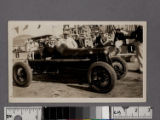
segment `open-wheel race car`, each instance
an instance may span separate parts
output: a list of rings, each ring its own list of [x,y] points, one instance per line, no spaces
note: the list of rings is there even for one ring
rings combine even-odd
[[[43,53],[36,53],[41,55],[40,56],[42,57],[38,57],[33,60],[34,59],[27,59],[26,62],[16,62],[13,66],[13,79],[15,83],[19,86],[25,87],[29,86],[32,80],[32,72],[34,71],[41,74],[45,71],[46,72],[53,72],[62,71],[66,68],[72,68],[75,70],[81,70],[86,73],[88,80],[89,86],[94,90],[98,92],[105,93],[106,93],[112,90],[115,84],[115,81],[124,77],[128,71],[126,62],[121,58],[119,57],[111,57],[109,54],[111,49],[107,48],[85,48],[71,49],[62,44],[61,46],[52,48],[47,46],[43,46],[45,47],[40,51]],[[50,57],[50,60],[45,58]],[[61,74],[61,72],[58,73]]]

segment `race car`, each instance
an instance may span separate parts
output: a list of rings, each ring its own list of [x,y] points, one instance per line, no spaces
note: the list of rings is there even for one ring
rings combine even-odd
[[[110,91],[114,88],[116,80],[125,77],[128,71],[126,62],[121,58],[119,57],[112,57],[109,55],[110,51],[110,47],[104,48],[82,48],[72,49],[67,47],[66,45],[62,44],[62,45],[58,47],[54,47],[44,46],[42,52],[42,57],[39,57],[33,60],[31,59],[24,60],[27,62],[18,62],[13,65],[13,79],[15,83],[19,86],[26,87],[30,85],[32,80],[32,75],[33,75],[32,71],[43,74],[44,70],[46,72],[52,72],[56,73],[58,70],[60,75],[61,75],[65,68],[68,68],[79,71],[83,71],[86,75],[88,79],[89,86],[95,91],[103,93],[106,93]]]

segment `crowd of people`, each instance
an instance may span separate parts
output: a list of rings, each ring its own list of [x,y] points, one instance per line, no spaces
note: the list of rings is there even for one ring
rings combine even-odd
[[[93,48],[97,48],[104,47],[110,45],[116,46],[117,53],[120,52],[121,52],[121,46],[125,44],[126,44],[126,39],[135,39],[136,53],[137,58],[139,63],[140,69],[139,67],[139,72],[142,72],[143,64],[143,60],[142,62],[143,56],[142,58],[143,50],[143,28],[142,26],[138,26],[135,31],[132,31],[129,35],[128,33],[123,31],[123,29],[116,29],[110,33],[105,33],[102,31],[98,29],[96,29],[89,35],[88,36],[82,35],[77,34],[71,35],[69,31],[67,31],[67,30],[63,32],[63,36],[61,37],[57,37],[51,36],[44,38],[46,39],[38,40],[42,42],[47,46],[53,48],[56,46],[57,47],[63,44],[64,44],[69,48],[75,49],[78,48],[86,48],[88,47]],[[33,59],[34,61],[34,52],[38,50],[40,46],[39,42],[35,41],[31,40],[33,39],[28,39],[25,45],[26,45],[26,50],[28,53],[28,59]]]

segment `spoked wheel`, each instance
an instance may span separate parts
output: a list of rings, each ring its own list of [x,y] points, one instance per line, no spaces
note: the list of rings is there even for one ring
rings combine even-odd
[[[96,62],[94,63],[93,63],[89,69],[88,76],[89,83],[91,87],[92,88],[98,92],[106,93],[113,89],[115,82],[116,78],[117,80],[116,74],[113,68],[108,64],[104,62]]]
[[[15,83],[19,86],[21,86],[25,87],[29,86],[32,80],[32,75],[30,67],[26,64],[21,62],[16,62],[18,63],[14,64],[13,69],[13,79]]]
[[[118,80],[124,78],[126,75],[128,71],[128,67],[126,62],[124,62],[126,61],[119,57],[113,57],[111,58],[112,64],[112,65],[114,69],[116,72]]]

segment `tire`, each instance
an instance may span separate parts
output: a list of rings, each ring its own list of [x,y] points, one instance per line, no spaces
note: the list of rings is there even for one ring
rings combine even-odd
[[[113,57],[111,58],[112,64],[112,65],[114,69],[115,70],[117,75],[117,79],[119,80],[125,77],[128,71],[128,67],[126,61],[125,63],[125,59],[124,61],[121,57]]]
[[[20,62],[18,62],[14,64],[13,69],[13,81],[19,86],[24,87],[28,87],[30,84],[32,80],[32,72],[30,68],[27,64]]]
[[[88,78],[89,84],[91,88],[98,92],[105,93],[109,92],[110,91],[114,88],[115,82],[117,79],[116,73],[115,72],[113,68],[108,64],[104,62],[95,62],[89,67],[88,74]]]

